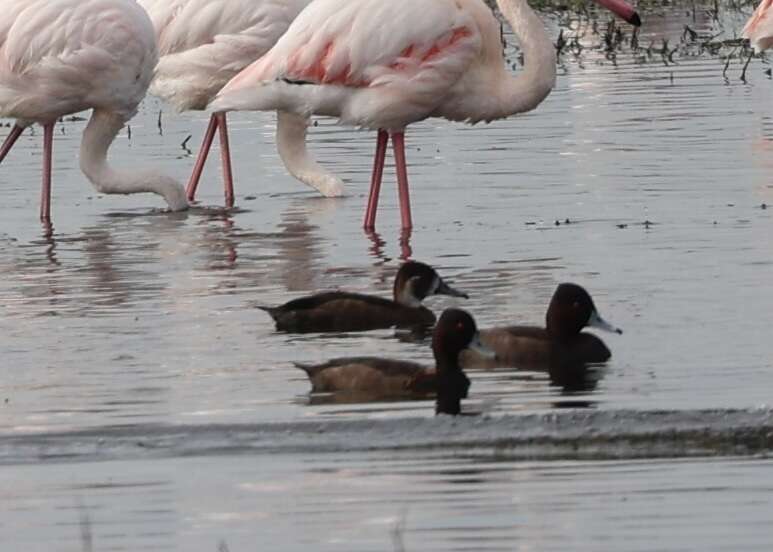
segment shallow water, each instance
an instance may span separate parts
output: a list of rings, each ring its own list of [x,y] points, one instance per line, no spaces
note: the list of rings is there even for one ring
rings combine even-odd
[[[719,25],[702,9],[680,6],[647,11],[638,54],[624,47],[613,60],[593,48],[602,38],[588,33],[582,55],[563,54],[557,87],[536,112],[476,128],[432,120],[411,126],[407,134],[415,229],[407,241],[401,239],[393,171],[387,167],[376,236],[361,230],[375,136],[322,121],[309,132],[316,157],[348,181],[345,199],[322,199],[284,173],[274,147],[274,117],[263,114],[235,115],[231,122],[238,209],[225,213],[216,154],[211,159],[198,196],[203,206],[181,214],[163,214],[159,197],[112,197],[96,194],[77,168],[81,120],[60,124],[55,138],[54,235],[47,237],[36,220],[42,132],[26,133],[0,170],[4,206],[0,223],[0,352],[3,360],[1,433],[16,436],[2,454],[3,501],[0,541],[26,542],[30,549],[79,549],[78,494],[93,518],[97,549],[214,549],[220,537],[234,550],[249,548],[258,526],[284,547],[390,548],[390,530],[401,514],[400,496],[427,496],[405,513],[405,549],[555,548],[573,537],[579,550],[650,548],[650,534],[662,535],[661,549],[763,549],[771,531],[761,522],[771,487],[769,462],[746,460],[574,463],[475,462],[476,478],[449,506],[440,498],[459,487],[428,472],[461,469],[470,461],[403,450],[397,456],[412,467],[396,482],[388,475],[395,465],[377,453],[211,455],[182,460],[183,450],[162,457],[113,458],[101,464],[87,453],[71,465],[22,454],[27,436],[93,429],[109,443],[114,428],[135,428],[132,437],[143,441],[143,427],[176,423],[195,433],[198,427],[387,419],[395,423],[433,416],[431,401],[340,404],[308,397],[309,383],[291,362],[367,353],[431,361],[427,344],[399,342],[391,331],[335,336],[277,334],[258,304],[276,304],[308,292],[339,287],[389,295],[394,271],[406,254],[433,265],[471,300],[431,298],[430,307],[464,306],[481,324],[540,323],[556,283],[575,280],[590,289],[603,316],[626,331],[603,337],[614,353],[595,388],[571,395],[548,385],[544,375],[525,372],[471,373],[472,389],[464,408],[493,415],[548,412],[560,407],[586,406],[603,412],[757,408],[769,403],[773,386],[768,325],[773,304],[772,208],[773,112],[767,62],[752,60],[746,84],[738,79],[744,61],[734,59],[723,77],[724,58],[692,52],[685,44],[672,63],[645,48],[666,38],[676,48],[686,23],[703,34],[733,38],[745,16],[724,14]],[[185,181],[194,160],[181,144],[195,150],[208,120],[203,113],[178,115],[151,98],[111,150],[116,165],[155,165]],[[505,496],[512,511],[524,492],[533,514],[490,521],[489,511]],[[307,484],[317,470],[344,470],[342,489]],[[271,481],[293,481],[292,493],[255,494],[248,486]],[[307,537],[293,533],[303,511],[314,520]],[[624,516],[611,496],[634,496]],[[721,524],[726,511],[735,511],[744,524]],[[162,515],[143,502],[147,492],[161,502]],[[549,15],[551,34],[558,36],[559,20]],[[324,509],[331,495],[339,502],[334,512]],[[36,520],[42,511],[48,522],[41,533]],[[560,488],[551,475],[567,471]],[[751,493],[743,478],[757,478]]]
[[[82,530],[87,527],[96,550],[409,550],[566,550],[567,546],[580,550],[763,550],[758,536],[769,531],[773,484],[755,481],[760,472],[771,470],[771,460],[744,459],[628,462],[518,462],[469,454],[450,457],[439,453],[404,452],[388,454],[328,455],[233,456],[160,460],[152,463],[114,462],[15,468],[13,490],[0,505],[4,527],[24,550],[79,550]]]

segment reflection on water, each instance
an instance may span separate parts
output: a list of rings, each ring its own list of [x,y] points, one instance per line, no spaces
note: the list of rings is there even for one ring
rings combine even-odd
[[[372,256],[380,260],[385,261],[392,260],[383,252],[387,243],[378,232],[370,230],[365,230],[365,235],[372,244],[369,248],[369,251]],[[398,258],[402,261],[409,260],[413,253],[410,243],[412,233],[412,229],[401,229],[398,240],[400,248],[400,254]]]
[[[165,387],[164,420],[275,420],[310,416],[431,414],[430,401],[353,406],[345,414],[333,406],[308,406],[308,384],[290,363],[366,353],[432,363],[426,341],[395,338],[392,332],[305,339],[274,333],[270,318],[256,308],[325,289],[345,289],[390,296],[394,272],[403,258],[429,262],[472,297],[466,301],[433,296],[427,303],[437,311],[452,305],[470,309],[481,327],[508,324],[541,324],[549,297],[558,281],[576,281],[586,286],[612,318],[633,331],[610,343],[614,355],[605,372],[571,378],[505,371],[494,376],[474,373],[469,408],[489,412],[531,410],[580,403],[606,408],[749,406],[767,402],[764,390],[773,385],[762,320],[772,307],[764,287],[773,274],[768,203],[769,82],[756,58],[750,65],[748,83],[722,80],[723,61],[702,52],[683,37],[686,23],[702,37],[737,28],[744,17],[725,14],[716,22],[705,10],[655,7],[633,50],[626,41],[611,57],[603,44],[606,26],[587,19],[572,23],[565,36],[576,44],[561,55],[562,72],[555,91],[536,112],[488,125],[469,127],[434,120],[412,126],[408,136],[415,230],[401,236],[396,194],[384,193],[378,233],[364,234],[360,227],[372,160],[372,137],[323,120],[309,132],[315,156],[347,180],[346,198],[322,199],[286,175],[274,149],[274,117],[270,114],[242,114],[232,120],[235,171],[241,180],[236,210],[198,206],[187,213],[169,214],[151,196],[107,197],[92,193],[75,160],[82,121],[66,121],[56,146],[55,227],[41,233],[34,221],[40,144],[27,134],[0,173],[6,203],[0,229],[0,327],[4,357],[21,368],[4,419],[7,428],[104,425],[104,419],[71,413],[101,408],[101,392],[125,396],[128,405],[143,399],[134,389]],[[188,135],[200,136],[207,116],[165,114],[163,135],[158,132],[159,103],[151,99],[133,124],[131,141],[123,134],[112,149],[116,164],[155,164],[185,180],[191,167],[179,156],[179,146]],[[220,205],[220,185],[202,185],[201,205]],[[665,64],[655,51],[664,38],[680,50]],[[157,413],[129,406],[119,415],[153,418]],[[561,12],[548,21],[554,37],[569,15]],[[219,168],[213,167],[202,176],[219,184]],[[509,43],[506,53],[519,66],[518,51]],[[43,400],[48,416],[35,414]]]
[[[15,468],[13,486],[5,486],[0,504],[0,534],[8,541],[34,549],[82,550],[81,518],[87,519],[94,550],[187,550],[254,550],[256,542],[283,550],[439,550],[565,550],[568,541],[574,550],[764,550],[769,542],[769,515],[772,506],[771,460],[556,462],[515,462],[470,451],[450,458],[441,451],[377,453],[355,455],[224,457],[159,460],[141,470],[126,462]],[[0,476],[8,482],[8,472],[0,470]]]

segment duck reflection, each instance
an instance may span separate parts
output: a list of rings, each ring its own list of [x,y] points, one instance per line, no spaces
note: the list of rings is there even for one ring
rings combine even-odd
[[[548,365],[547,370],[550,380],[551,385],[558,387],[565,393],[581,393],[595,390],[599,382],[604,376],[606,372],[605,366],[597,364],[584,362],[576,360],[558,359],[553,361]]]

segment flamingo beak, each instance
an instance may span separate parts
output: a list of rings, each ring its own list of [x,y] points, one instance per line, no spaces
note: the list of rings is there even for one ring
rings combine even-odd
[[[641,20],[634,7],[629,4],[624,0],[593,0],[599,5],[607,9],[630,24],[637,27],[641,26]]]

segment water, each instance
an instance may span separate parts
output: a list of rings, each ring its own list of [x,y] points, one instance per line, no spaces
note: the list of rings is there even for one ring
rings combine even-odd
[[[274,116],[248,113],[231,119],[238,210],[224,212],[217,156],[213,155],[198,194],[203,206],[184,214],[163,214],[159,197],[109,197],[96,194],[77,168],[77,148],[83,121],[68,121],[56,127],[53,202],[54,234],[47,238],[36,221],[42,133],[25,134],[1,168],[0,271],[1,434],[0,539],[33,550],[81,550],[81,517],[88,517],[96,550],[175,549],[216,550],[222,538],[231,550],[254,549],[256,541],[280,549],[471,549],[556,548],[572,541],[579,550],[653,549],[678,550],[768,549],[771,485],[769,460],[744,458],[635,460],[642,453],[601,447],[603,461],[562,454],[499,458],[491,442],[523,434],[532,419],[581,405],[619,421],[587,420],[589,434],[627,435],[658,410],[672,413],[651,427],[650,456],[670,456],[676,444],[651,437],[680,427],[684,416],[706,420],[694,430],[718,434],[726,446],[734,434],[702,411],[766,413],[773,381],[767,335],[773,296],[772,208],[773,112],[767,62],[752,60],[746,84],[738,79],[744,60],[733,59],[723,77],[724,59],[682,44],[672,63],[645,48],[678,47],[685,23],[702,34],[733,38],[750,10],[710,18],[710,6],[653,8],[645,12],[638,54],[625,47],[612,60],[596,48],[601,36],[585,33],[582,55],[562,54],[557,87],[535,113],[471,128],[435,120],[412,125],[406,133],[415,229],[407,241],[401,239],[392,165],[386,170],[376,236],[361,231],[375,137],[322,120],[310,133],[315,156],[348,181],[345,199],[322,199],[285,174],[274,148]],[[603,316],[626,332],[603,337],[614,353],[595,388],[571,394],[549,385],[544,374],[508,371],[471,373],[472,389],[464,409],[481,414],[468,435],[487,451],[477,458],[458,444],[441,453],[454,433],[433,418],[431,401],[341,404],[309,395],[309,382],[291,363],[359,353],[432,361],[427,344],[398,341],[390,331],[334,336],[277,334],[258,304],[276,304],[319,289],[345,288],[389,295],[395,269],[406,254],[431,264],[472,299],[433,298],[427,303],[437,311],[454,304],[472,311],[480,325],[539,323],[557,282],[575,281],[590,289]],[[206,113],[179,115],[150,98],[110,152],[116,165],[155,165],[185,182],[194,159],[180,144],[196,149],[207,123]],[[395,451],[357,446],[326,451],[324,439],[309,439],[311,448],[291,447],[310,422],[324,432],[363,420],[376,423],[344,433],[343,444],[387,440],[405,446]],[[764,454],[769,448],[763,432],[759,448],[707,447],[698,454]],[[403,428],[417,426],[439,435],[438,450],[421,450],[421,438]],[[250,443],[275,423],[271,450]],[[544,16],[554,38],[564,21],[557,14]],[[572,428],[576,420],[569,414],[558,425]]]
[[[88,520],[97,550],[289,550],[470,550],[565,550],[567,546],[584,550],[763,550],[758,536],[769,531],[773,486],[755,481],[760,473],[771,469],[771,460],[579,462],[530,463],[467,454],[451,457],[436,453],[396,453],[386,454],[299,456],[230,456],[165,460],[143,464],[118,462],[16,468],[13,493],[1,509],[4,528],[11,527],[18,547],[27,550],[79,550],[82,518]],[[49,549],[41,545],[41,533],[62,535]]]

